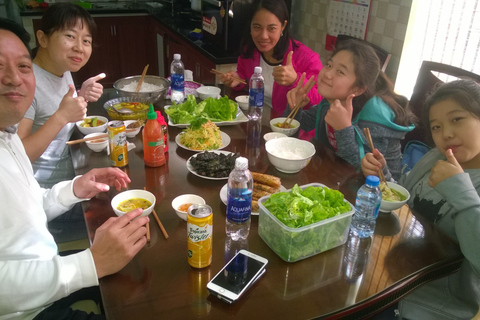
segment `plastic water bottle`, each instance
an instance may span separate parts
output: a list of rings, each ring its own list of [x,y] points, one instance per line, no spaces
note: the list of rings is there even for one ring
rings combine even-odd
[[[227,187],[227,199],[226,222],[226,234],[235,241],[247,238],[249,233],[251,218],[251,209],[253,185],[253,178],[248,168],[248,159],[243,157],[238,157],[235,162],[235,167],[232,171],[229,176]]]
[[[181,54],[174,54],[174,60],[172,61],[170,70],[171,72],[171,101],[177,103],[181,103],[185,100],[184,81],[184,65],[181,59]]]
[[[262,67],[255,67],[254,73],[250,79],[249,88],[249,105],[248,116],[249,120],[261,120],[263,110],[264,96],[264,79],[262,75]]]
[[[365,184],[358,190],[355,205],[355,212],[352,219],[351,226],[351,231],[360,238],[370,237],[374,231],[379,210],[382,198],[382,194],[379,188],[380,179],[376,176],[367,176]]]

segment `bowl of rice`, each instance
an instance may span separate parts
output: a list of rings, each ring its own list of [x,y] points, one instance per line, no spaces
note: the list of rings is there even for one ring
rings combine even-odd
[[[138,93],[135,91],[141,76],[137,75],[138,76],[133,76],[122,78],[116,81],[113,85],[117,93],[122,97],[132,97],[138,100],[143,101],[148,104],[157,102],[165,98],[165,97],[170,85],[170,81],[165,78],[157,76],[146,75]]]
[[[281,138],[273,139],[267,141],[265,145],[269,161],[274,165],[277,170],[286,173],[295,173],[307,166],[316,151],[314,145],[307,141],[289,137],[285,137]]]

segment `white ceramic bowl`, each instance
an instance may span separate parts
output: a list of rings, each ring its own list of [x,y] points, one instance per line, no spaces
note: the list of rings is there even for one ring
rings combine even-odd
[[[107,128],[107,122],[109,121],[106,117],[100,116],[88,116],[83,120],[78,121],[77,120],[76,125],[80,132],[85,135],[96,132],[105,132]],[[85,123],[85,119],[92,119],[96,117],[98,121],[99,120],[103,122],[103,124],[99,126],[93,127],[85,127],[81,125]]]
[[[100,152],[107,148],[108,144],[108,137],[102,137],[97,140],[85,141],[87,147],[95,152]],[[101,135],[105,135],[105,133],[99,132],[95,132],[97,133],[92,133],[85,136],[85,138],[88,138],[97,136]]]
[[[130,138],[134,138],[140,131],[143,125],[141,121],[140,122],[140,125],[135,129],[137,130],[129,132],[127,131],[126,133],[127,137]],[[127,130],[130,124],[139,122],[139,121],[135,120],[125,120],[124,122],[123,120],[126,130]]]
[[[215,98],[215,99],[218,98],[221,92],[221,89],[217,87],[213,86],[202,86],[198,88],[197,87],[196,91],[198,95],[201,100],[204,100],[210,97]]]
[[[314,145],[307,141],[289,137],[284,137],[270,140],[266,142],[265,146],[269,160],[276,168],[278,170],[285,173],[294,173],[298,172],[306,166],[307,166],[316,151]]]
[[[272,139],[287,137],[288,136],[283,133],[277,132],[268,132],[263,136],[265,141],[268,141]]]
[[[292,128],[282,128],[275,126],[275,124],[284,122],[286,118],[285,117],[281,117],[279,118],[275,118],[271,120],[270,121],[270,126],[272,131],[275,132],[279,132],[284,134],[288,136],[292,136],[293,135],[298,131],[300,124],[297,120],[293,119],[291,123]]]
[[[127,212],[123,212],[117,209],[118,206],[122,201],[134,198],[140,198],[148,200],[151,204],[151,206],[143,210],[142,216],[147,216],[152,212],[155,205],[156,199],[154,195],[150,192],[145,190],[136,189],[132,190],[128,190],[120,193],[115,196],[111,201],[111,205],[113,209],[117,216],[122,216]]]
[[[249,96],[247,95],[236,96],[235,100],[238,104],[241,109],[244,110],[248,110],[249,104]]]
[[[380,211],[383,212],[390,212],[394,210],[398,209],[404,205],[408,200],[410,197],[410,195],[407,189],[406,189],[402,186],[393,182],[391,182],[387,181],[387,185],[389,188],[397,191],[407,198],[401,201],[389,201],[383,200],[383,193],[382,195],[382,199],[380,207]]]
[[[187,212],[185,211],[181,211],[180,212],[179,207],[184,204],[206,204],[205,200],[201,197],[197,195],[191,194],[186,194],[178,196],[172,201],[172,207],[180,218],[186,221],[187,219]]]

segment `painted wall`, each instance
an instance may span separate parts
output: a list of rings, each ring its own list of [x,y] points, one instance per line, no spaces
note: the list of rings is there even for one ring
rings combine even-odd
[[[371,0],[370,18],[368,24],[366,40],[379,46],[392,54],[386,73],[393,82],[396,77],[408,21],[412,0]],[[325,40],[327,32],[327,26],[326,17],[330,0],[294,0],[292,7],[291,27],[294,37],[308,46],[318,53],[323,63],[330,56],[330,52],[325,49]]]

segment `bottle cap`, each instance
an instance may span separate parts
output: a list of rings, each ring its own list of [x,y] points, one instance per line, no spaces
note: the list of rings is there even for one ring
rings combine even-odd
[[[243,170],[248,168],[248,159],[244,157],[237,157],[235,163],[235,168]]]
[[[174,53],[174,60],[181,60],[181,54],[176,53],[175,55]]]
[[[161,111],[156,111],[157,115],[157,121],[158,121],[160,125],[166,125],[166,124],[165,120],[163,116],[160,112]]]
[[[262,67],[258,66],[254,68],[254,73],[261,74],[262,72]]]
[[[368,176],[367,176],[366,180],[366,184],[368,184],[375,187],[376,186],[378,186],[380,181],[379,177],[371,175],[370,175]]]
[[[147,114],[147,119],[152,120],[157,119],[157,115],[156,112],[155,112],[152,104],[150,104],[150,108],[148,113]]]

